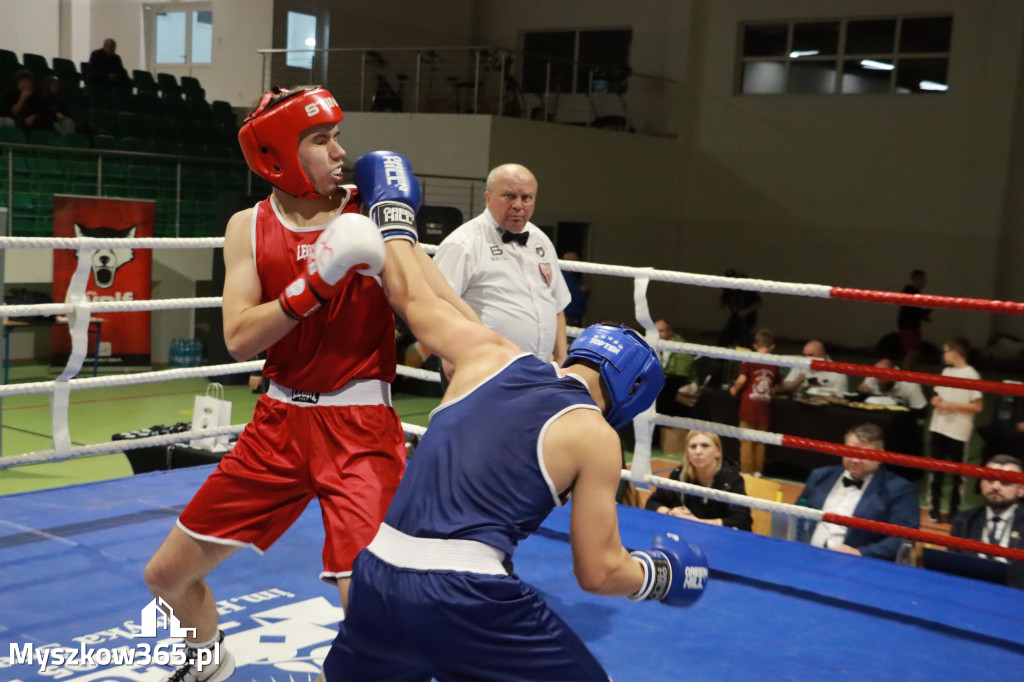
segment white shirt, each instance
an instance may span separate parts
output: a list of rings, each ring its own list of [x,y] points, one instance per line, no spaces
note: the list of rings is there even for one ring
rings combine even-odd
[[[815,393],[831,395],[837,397],[843,397],[848,389],[848,379],[846,375],[840,373],[798,368],[791,368],[785,378],[784,383],[797,383],[800,377],[805,377],[808,381],[813,378],[817,380],[817,384],[811,385],[805,382],[796,389],[802,393],[815,386],[820,390]]]
[[[871,395],[884,395],[892,398],[912,409],[922,409],[926,407],[928,402],[920,385],[911,382],[895,381],[888,391],[883,392],[875,377],[868,377],[863,381]]]
[[[522,246],[513,242],[503,243],[501,239],[502,230],[486,208],[483,213],[456,229],[439,245],[434,260],[452,287],[480,317],[484,325],[496,331],[516,344],[520,348],[547,362],[552,357],[557,329],[557,315],[570,303],[571,297],[558,264],[554,246],[540,228],[529,221],[523,229],[529,231],[528,243]]]
[[[822,508],[823,512],[848,516],[852,516],[874,474],[863,477],[863,484],[860,488],[843,485],[843,479],[847,477],[852,478],[845,470],[837,480],[825,500]],[[833,548],[844,543],[848,528],[842,525],[824,522],[819,522],[812,535],[810,544],[818,547]]]
[[[975,414],[956,411],[949,411],[934,409],[929,426],[929,430],[946,436],[957,441],[966,442],[971,438]],[[940,386],[935,389],[936,394],[942,399],[951,402],[968,404],[984,396],[980,391],[968,389],[944,387]],[[980,379],[978,372],[970,365],[959,368],[947,367],[943,370],[942,375],[952,377],[970,379]]]

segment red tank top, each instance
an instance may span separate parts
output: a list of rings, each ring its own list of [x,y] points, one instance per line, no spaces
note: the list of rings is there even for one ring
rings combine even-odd
[[[285,387],[322,393],[337,390],[353,379],[376,379],[392,383],[396,374],[396,352],[394,314],[377,278],[351,273],[345,277],[342,291],[267,350],[263,375]],[[283,222],[269,197],[256,205],[253,232],[254,255],[264,302],[276,300],[285,287],[305,270],[307,255],[325,225],[298,227]],[[358,212],[360,208],[354,190],[338,212]]]

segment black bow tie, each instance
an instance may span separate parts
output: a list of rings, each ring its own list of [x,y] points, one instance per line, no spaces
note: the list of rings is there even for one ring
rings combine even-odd
[[[528,230],[517,234],[502,230],[502,243],[515,242],[522,246],[526,246],[529,235]]]
[[[854,479],[843,475],[842,482],[845,487],[853,486],[861,490],[865,482],[862,480]]]

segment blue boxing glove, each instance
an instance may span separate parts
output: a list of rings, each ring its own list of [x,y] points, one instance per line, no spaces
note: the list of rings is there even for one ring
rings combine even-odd
[[[421,203],[421,191],[418,181],[411,171],[408,161],[401,155],[388,151],[376,151],[365,154],[357,160],[354,166],[355,183],[371,218],[378,228],[385,242],[394,239],[405,239],[415,244],[418,240],[415,217]]]
[[[641,563],[645,576],[643,585],[637,593],[628,597],[633,600],[657,600],[672,606],[690,606],[702,596],[709,575],[706,557],[699,547],[683,541],[675,533],[661,533],[653,539],[652,548],[647,551],[634,551],[629,554]]]

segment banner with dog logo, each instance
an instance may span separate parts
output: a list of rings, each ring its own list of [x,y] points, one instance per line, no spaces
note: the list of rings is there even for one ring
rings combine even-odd
[[[54,237],[133,238],[153,237],[155,206],[153,201],[54,195]],[[152,250],[120,247],[93,250],[86,293],[90,301],[116,301],[149,300],[151,296],[152,270]],[[90,327],[89,350],[86,366],[90,364],[97,349],[97,330],[99,334],[99,365],[106,367],[137,367],[150,365],[151,338],[150,311],[93,314],[101,323]],[[53,297],[55,301],[65,301],[70,280],[77,266],[78,251],[70,249],[55,249],[53,265]],[[51,333],[52,362],[56,367],[66,363],[71,351],[71,339],[66,327],[56,326]]]

